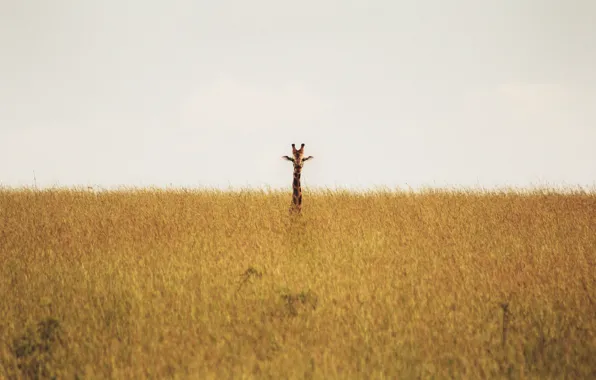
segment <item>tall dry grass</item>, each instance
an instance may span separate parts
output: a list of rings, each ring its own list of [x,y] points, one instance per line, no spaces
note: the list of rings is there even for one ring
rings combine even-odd
[[[596,193],[576,191],[563,194],[552,191],[517,192],[429,191],[417,194],[377,192],[363,194],[329,191],[305,193],[303,217],[290,220],[288,213],[290,193],[130,190],[95,193],[81,190],[19,190],[0,189],[0,377],[13,378],[53,377],[62,378],[440,378],[595,378],[596,374]]]

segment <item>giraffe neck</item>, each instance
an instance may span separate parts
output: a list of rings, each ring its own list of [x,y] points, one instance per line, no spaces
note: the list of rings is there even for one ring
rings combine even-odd
[[[293,187],[292,204],[291,211],[301,212],[302,199],[301,182],[301,169],[295,167],[293,177]]]

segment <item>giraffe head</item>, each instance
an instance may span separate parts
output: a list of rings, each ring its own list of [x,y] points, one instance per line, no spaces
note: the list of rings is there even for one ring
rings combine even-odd
[[[296,149],[295,144],[292,144],[292,156],[282,156],[282,158],[287,160],[293,162],[294,168],[300,170],[303,166],[305,161],[309,160],[315,157],[311,156],[304,157],[304,150],[305,144],[302,143],[300,149]]]

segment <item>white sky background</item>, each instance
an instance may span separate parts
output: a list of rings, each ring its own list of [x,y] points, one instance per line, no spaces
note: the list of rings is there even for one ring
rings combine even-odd
[[[459,187],[594,186],[596,178],[596,1],[527,0],[319,1],[152,1],[140,0],[86,1],[0,0],[0,186],[33,186],[34,173],[38,186],[112,186],[259,187],[285,188],[291,186],[292,166],[279,157],[290,153],[290,143],[306,143],[306,153],[317,158],[305,165],[303,180],[306,187],[347,187],[351,188],[443,186]]]

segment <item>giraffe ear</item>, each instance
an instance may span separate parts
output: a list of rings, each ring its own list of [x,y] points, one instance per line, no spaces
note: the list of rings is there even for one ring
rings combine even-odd
[[[294,162],[294,158],[292,158],[288,156],[282,156],[283,159]]]
[[[303,161],[305,161],[315,158],[312,156],[307,156],[309,157],[305,157],[301,160]]]

